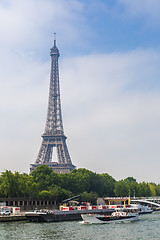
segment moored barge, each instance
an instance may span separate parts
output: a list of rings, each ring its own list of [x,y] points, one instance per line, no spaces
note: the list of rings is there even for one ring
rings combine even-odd
[[[75,221],[82,220],[81,214],[90,214],[88,213],[97,214],[111,214],[116,210],[112,209],[97,209],[93,210],[85,210],[81,211],[77,210],[67,211],[56,210],[50,211],[52,210],[43,210],[31,212],[27,212],[26,211],[25,216],[29,221],[38,222],[51,222],[68,221]]]

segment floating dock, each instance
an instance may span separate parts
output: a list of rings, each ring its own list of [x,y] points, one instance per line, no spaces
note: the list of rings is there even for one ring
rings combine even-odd
[[[26,216],[24,215],[10,215],[8,216],[0,216],[0,222],[7,222],[18,221],[22,221],[27,220]]]

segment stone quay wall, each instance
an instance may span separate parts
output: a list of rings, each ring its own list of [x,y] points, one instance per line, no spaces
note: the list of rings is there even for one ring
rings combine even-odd
[[[58,207],[57,203],[53,200],[45,200],[33,199],[17,198],[0,198],[0,202],[2,205],[3,201],[6,205],[7,206],[20,207],[21,211],[29,210],[42,209],[58,209]]]

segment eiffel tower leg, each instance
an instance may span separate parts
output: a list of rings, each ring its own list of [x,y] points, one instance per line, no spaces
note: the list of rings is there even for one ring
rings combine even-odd
[[[58,161],[60,164],[72,164],[71,161],[68,150],[65,140],[62,139],[60,144],[57,144]]]
[[[47,147],[46,155],[45,156],[42,163],[49,162],[53,161],[52,160],[53,148],[54,147],[48,144]]]
[[[53,147],[47,143],[43,141],[42,142],[37,158],[36,161],[36,163],[42,164],[46,162],[51,162],[52,158],[52,155]]]
[[[47,150],[47,144],[43,142],[41,143],[43,144],[41,144],[39,152],[35,163],[37,164],[45,162],[44,161]]]
[[[57,149],[58,161],[61,165],[62,164],[64,163],[64,159],[63,154],[61,148],[61,144],[57,144]]]
[[[65,162],[67,164],[72,164],[71,161],[70,157],[67,146],[65,140],[62,141],[62,146],[64,154]]]

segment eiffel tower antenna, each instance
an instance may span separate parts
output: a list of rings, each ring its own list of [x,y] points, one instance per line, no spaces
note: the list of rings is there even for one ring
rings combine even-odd
[[[56,33],[54,33],[54,46],[56,46]]]
[[[36,169],[36,167],[43,164],[47,165],[52,168],[53,172],[64,173],[68,173],[76,167],[72,164],[66,142],[67,137],[64,134],[62,119],[62,117],[60,95],[59,72],[58,61],[59,55],[60,57],[59,51],[56,45],[56,33],[54,33],[54,46],[50,49],[51,63],[50,81],[48,106],[47,117],[45,128],[45,130],[42,136],[42,143],[36,160],[34,164],[31,164],[30,171],[31,172]],[[52,159],[53,152],[53,148],[57,149],[56,150],[57,156],[57,162],[53,162]]]

